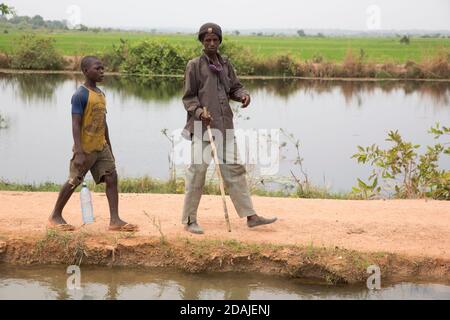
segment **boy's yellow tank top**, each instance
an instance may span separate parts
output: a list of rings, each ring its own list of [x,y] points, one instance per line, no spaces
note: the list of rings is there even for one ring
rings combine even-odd
[[[106,132],[106,100],[103,92],[96,92],[84,86],[81,86],[72,98],[72,113],[78,113],[82,114],[81,137],[81,143],[84,153],[91,153],[95,151],[102,151],[106,143],[105,130]]]

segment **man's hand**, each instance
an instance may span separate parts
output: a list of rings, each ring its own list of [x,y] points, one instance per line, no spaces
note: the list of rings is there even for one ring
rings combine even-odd
[[[248,107],[249,103],[250,105],[251,99],[249,95],[245,95],[244,97],[243,95],[242,102],[242,108],[244,108]]]
[[[86,160],[86,154],[84,152],[80,151],[76,152],[75,151],[74,164],[77,168],[84,168]]]
[[[213,119],[209,113],[209,111],[207,115],[206,116],[204,111],[202,114],[201,112],[200,118],[202,121],[203,125],[208,126],[210,125]]]

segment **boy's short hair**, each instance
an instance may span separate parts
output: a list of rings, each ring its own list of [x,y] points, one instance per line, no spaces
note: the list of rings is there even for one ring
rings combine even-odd
[[[87,68],[95,61],[100,61],[100,59],[98,57],[94,56],[85,56],[81,61],[80,65],[81,71],[83,71]]]

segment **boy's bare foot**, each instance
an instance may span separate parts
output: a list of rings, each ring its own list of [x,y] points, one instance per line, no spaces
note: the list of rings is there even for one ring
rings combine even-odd
[[[63,231],[74,231],[75,229],[75,227],[71,225],[68,224],[62,217],[63,216],[58,216],[54,217],[53,215],[49,217],[47,227],[57,229]]]
[[[109,228],[110,231],[118,231],[131,232],[135,232],[139,229],[137,225],[131,224],[128,223],[122,220],[118,219],[119,220],[111,220]]]
[[[68,224],[61,215],[56,214],[52,213],[49,218],[48,221],[49,225],[55,226],[58,225],[66,225]]]

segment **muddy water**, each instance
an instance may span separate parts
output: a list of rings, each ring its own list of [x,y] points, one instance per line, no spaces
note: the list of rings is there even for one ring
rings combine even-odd
[[[382,284],[382,289],[378,291],[371,291],[362,286],[328,286],[324,284],[313,284],[300,280],[269,276],[236,273],[214,274],[188,274],[173,270],[87,267],[81,267],[80,289],[68,289],[67,284],[68,275],[64,266],[27,267],[14,267],[0,264],[0,299],[149,299],[153,300],[158,299],[170,300],[183,299],[211,299],[226,300],[231,299],[244,300],[249,299],[274,300],[281,299],[285,300],[300,299],[450,299],[450,286],[435,284],[423,284],[403,283],[394,285]]]
[[[300,148],[304,169],[314,184],[327,187],[334,191],[350,191],[359,177],[366,179],[370,174],[370,168],[359,165],[351,156],[357,152],[357,145],[367,146],[375,143],[385,146],[385,140],[388,131],[398,129],[405,139],[424,146],[436,142],[426,131],[438,121],[444,125],[450,125],[450,84],[446,82],[412,82],[390,81],[384,82],[342,81],[282,80],[243,80],[252,96],[252,106],[235,114],[236,128],[266,130],[282,128],[301,142]],[[82,81],[82,77],[66,75],[0,75],[0,115],[7,119],[7,128],[0,129],[0,179],[23,183],[64,182],[67,177],[72,144],[70,110],[70,98]],[[169,178],[169,161],[170,143],[161,133],[162,128],[172,132],[183,127],[187,117],[181,102],[182,79],[107,77],[101,86],[107,97],[110,134],[120,177],[140,177],[145,175],[165,179]],[[281,151],[279,167],[274,176],[291,178],[290,169],[300,174],[293,164],[297,152],[291,143]],[[443,169],[450,169],[450,157],[444,157],[441,163]],[[182,174],[185,167],[182,162],[176,170]],[[178,139],[180,143],[189,149],[186,141]]]

